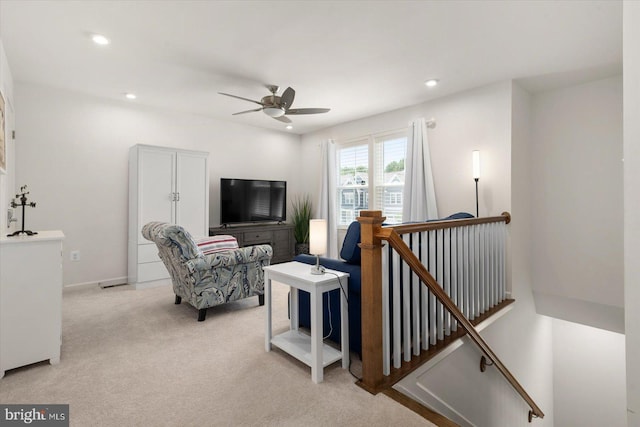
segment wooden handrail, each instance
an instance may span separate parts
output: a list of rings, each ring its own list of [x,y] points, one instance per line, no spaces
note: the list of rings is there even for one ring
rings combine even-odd
[[[384,230],[391,228],[399,235],[418,232],[429,231],[448,228],[455,228],[464,226],[503,222],[509,224],[511,220],[511,215],[507,212],[503,212],[500,216],[476,218],[472,218],[448,220],[435,221],[406,224],[396,225],[383,227]]]
[[[503,221],[509,224],[510,216],[507,212],[499,217],[457,220],[427,223],[413,224],[384,228],[381,225],[385,218],[381,216],[381,211],[363,211],[357,221],[361,222],[362,278],[363,287],[362,292],[363,377],[361,385],[370,391],[375,390],[382,382],[382,359],[380,349],[382,344],[381,333],[382,328],[381,301],[381,266],[380,261],[382,240],[386,240],[412,270],[454,317],[478,347],[495,366],[520,396],[524,399],[531,409],[529,416],[544,417],[544,413],[505,366],[473,326],[402,239],[398,230],[404,233],[424,230],[428,223],[428,230],[451,227],[453,221],[459,226]],[[365,282],[373,286],[364,286]],[[365,312],[365,308],[372,311]]]

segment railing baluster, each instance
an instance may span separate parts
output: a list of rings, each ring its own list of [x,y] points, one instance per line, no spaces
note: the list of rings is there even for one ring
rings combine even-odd
[[[474,255],[473,259],[474,281],[474,318],[480,316],[480,271],[479,252],[480,248],[479,235],[479,226],[477,225],[472,227],[473,229]]]
[[[457,271],[458,293],[458,306],[465,316],[467,315],[465,308],[464,284],[464,270],[465,262],[463,241],[464,227],[456,228],[457,262]]]
[[[490,308],[495,305],[494,296],[494,292],[495,286],[493,268],[494,266],[493,261],[495,258],[495,254],[493,245],[494,233],[493,228],[493,224],[487,224],[487,262],[486,260],[487,268],[487,282],[489,285],[487,288],[487,300],[490,304],[486,308]]]
[[[440,230],[436,230],[436,271],[434,276],[436,280],[440,287],[443,287],[443,250],[442,246],[443,240],[443,236],[442,229],[438,229]],[[444,310],[441,302],[438,301],[436,306],[437,318],[437,339],[441,341],[444,337]]]
[[[429,301],[429,289],[421,284],[420,288],[421,288],[420,294],[421,298],[421,330],[422,334],[421,338],[422,344],[422,349],[427,350],[429,347],[429,309],[428,305]],[[420,260],[423,265],[428,265],[428,232],[420,232],[420,239],[422,244],[422,248],[420,256]]]
[[[430,344],[435,346],[437,339],[437,328],[436,305],[436,299],[430,290],[429,295],[429,326]],[[434,277],[436,273],[436,231],[429,232],[429,259],[428,270]]]
[[[389,290],[389,267],[390,245],[387,244],[383,246],[381,260],[382,258],[382,319],[383,329],[382,333],[383,353],[383,373],[386,377],[390,374],[391,356],[390,333],[391,326],[390,322],[389,303],[390,299]]]
[[[411,299],[410,278],[411,272],[409,267],[406,263],[402,262],[402,343],[404,359],[406,361],[411,361]],[[404,242],[409,246],[410,234],[406,234],[402,236]]]
[[[483,230],[484,224],[476,225],[476,243],[478,250],[476,254],[476,259],[478,267],[478,309],[477,316],[480,316],[484,311],[484,243],[484,236],[482,232]]]
[[[497,237],[498,224],[491,224],[492,234],[492,247],[491,254],[492,252],[491,261],[492,270],[491,278],[492,288],[491,286],[492,293],[491,298],[492,304],[492,308],[498,304],[498,292],[497,292],[499,284],[497,272],[498,272],[498,260],[497,243],[498,235]]]
[[[400,276],[402,267],[399,255],[394,249],[392,252],[392,266],[393,288],[393,312],[392,319],[393,329],[393,366],[398,369],[401,365],[401,298],[400,285],[401,287]]]
[[[469,257],[468,261],[469,265],[469,312],[468,319],[473,320],[476,316],[476,286],[477,288],[476,279],[476,274],[475,245],[475,228],[472,226],[470,226],[468,232],[468,240]]]
[[[415,272],[411,272],[411,299],[412,311],[411,309],[412,317],[412,343],[413,355],[419,355],[421,350],[420,345],[420,337],[421,333],[420,328],[420,320],[422,316],[420,309],[420,288],[422,288],[419,278]],[[414,254],[419,258],[421,249],[420,246],[420,238],[419,233],[412,233],[411,236],[412,247],[411,248]]]
[[[443,271],[442,276],[444,289],[447,295],[451,296],[453,300],[451,285],[451,259],[450,254],[451,246],[451,228],[443,229]],[[444,310],[444,332],[445,336],[449,336],[451,332],[451,316],[450,311]]]
[[[469,233],[470,228],[467,226],[463,228],[463,294],[463,313],[465,317],[471,319],[471,293],[472,295],[471,288],[472,284],[470,275],[471,253],[471,249]]]
[[[457,272],[457,228],[451,228],[450,231],[450,264],[449,268],[450,280],[450,286],[452,298],[455,304],[459,307],[458,291]],[[450,316],[451,322],[451,331],[455,332],[457,329],[457,322],[454,317]]]
[[[507,274],[505,260],[505,245],[507,230],[506,224],[500,224],[500,301],[504,300],[507,296],[507,289],[506,284]]]
[[[489,307],[491,306],[490,297],[490,287],[493,285],[490,281],[490,268],[489,264],[490,258],[490,249],[489,251],[490,235],[489,224],[483,224],[484,233],[484,254],[483,261],[484,267],[485,287],[484,294],[485,292],[485,297],[484,312],[488,311]]]

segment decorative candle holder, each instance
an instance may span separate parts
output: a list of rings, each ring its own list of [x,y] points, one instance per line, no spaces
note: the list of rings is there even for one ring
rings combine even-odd
[[[15,208],[22,205],[22,226],[21,230],[15,232],[7,235],[7,237],[17,236],[23,234],[30,236],[39,233],[28,230],[25,230],[25,207],[27,206],[35,208],[37,203],[33,202],[27,202],[27,198],[26,195],[30,193],[27,190],[27,186],[25,185],[20,188],[21,193],[16,195],[16,198],[19,198],[21,203],[17,204],[13,199],[11,202],[11,207]]]

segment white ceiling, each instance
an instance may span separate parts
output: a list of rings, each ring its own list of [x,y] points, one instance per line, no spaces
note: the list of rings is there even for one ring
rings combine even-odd
[[[529,90],[539,90],[584,79],[622,73],[622,1],[318,1],[32,1],[2,0],[0,4],[0,33],[15,81],[37,83],[106,98],[202,115],[282,131],[285,125],[259,112],[231,117],[232,113],[253,108],[255,104],[216,94],[226,92],[257,100],[268,93],[265,83],[296,89],[295,107],[331,107],[330,113],[308,116],[292,116],[295,133],[304,133],[351,120],[415,104],[463,90],[507,79],[520,79]],[[102,48],[90,42],[90,33],[99,33],[111,38],[111,44]],[[440,86],[427,90],[423,82],[431,78],[440,79]],[[124,101],[124,92],[135,92],[138,100]]]

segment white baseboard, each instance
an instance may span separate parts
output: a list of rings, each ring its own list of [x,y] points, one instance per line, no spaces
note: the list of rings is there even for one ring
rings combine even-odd
[[[171,279],[169,278],[164,278],[166,279],[161,279],[143,282],[130,283],[136,290],[138,290],[152,288],[164,286],[171,286],[172,284]]]
[[[127,285],[127,277],[125,276],[121,277],[88,282],[78,283],[64,285],[65,288],[69,287],[87,287],[98,286],[102,288],[113,287],[111,286]]]

